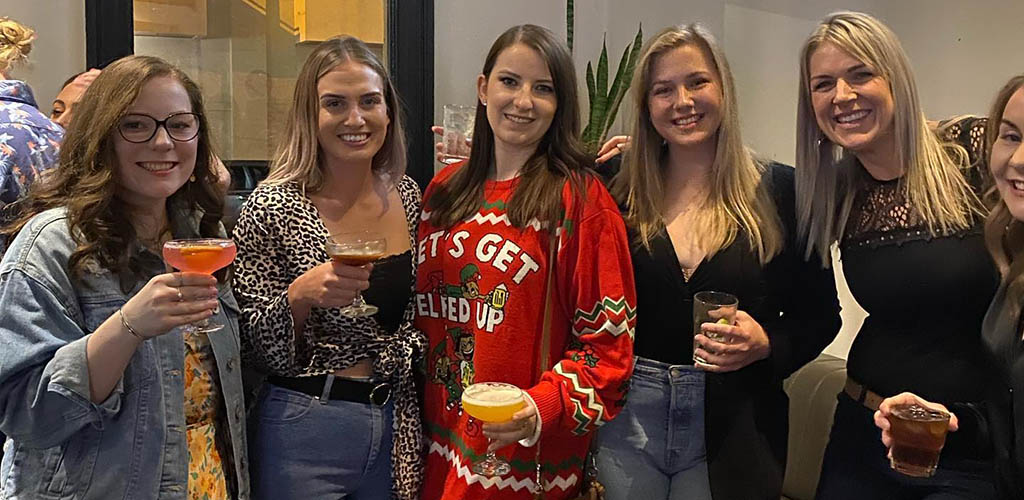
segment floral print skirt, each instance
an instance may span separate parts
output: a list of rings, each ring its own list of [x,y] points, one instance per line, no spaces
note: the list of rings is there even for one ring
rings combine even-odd
[[[218,431],[219,413],[222,399],[215,378],[217,368],[212,350],[206,335],[185,334],[185,414],[187,427],[186,434],[189,455],[188,470],[188,499],[193,500],[216,500],[230,498],[225,465],[229,463],[222,451],[226,449],[222,444]]]

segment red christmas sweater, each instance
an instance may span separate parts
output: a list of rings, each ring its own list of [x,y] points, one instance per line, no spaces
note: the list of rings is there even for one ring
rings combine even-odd
[[[576,494],[582,482],[582,465],[594,430],[614,417],[621,409],[632,368],[636,297],[626,232],[616,204],[600,182],[589,178],[584,202],[576,201],[567,182],[562,190],[566,217],[558,226],[558,246],[552,295],[549,369],[538,379],[545,293],[551,240],[546,225],[536,222],[520,231],[507,220],[505,206],[518,180],[486,183],[484,203],[475,216],[446,230],[431,226],[426,208],[418,231],[416,323],[429,339],[424,415],[428,450],[422,499],[531,499],[536,477],[536,448],[513,444],[496,452],[510,462],[513,472],[501,478],[488,478],[471,473],[470,466],[484,458],[488,442],[481,432],[481,423],[461,410],[462,389],[474,382],[494,381],[509,383],[525,389],[537,405],[542,423],[539,444],[546,500],[559,500]],[[433,193],[460,165],[443,170],[426,190],[424,208]]]

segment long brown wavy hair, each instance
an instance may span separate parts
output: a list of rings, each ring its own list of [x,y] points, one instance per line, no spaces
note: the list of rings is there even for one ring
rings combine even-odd
[[[515,44],[522,44],[536,51],[546,63],[551,74],[557,102],[555,114],[549,127],[534,153],[520,170],[520,180],[508,203],[507,217],[513,226],[523,229],[533,220],[556,223],[562,215],[562,187],[568,180],[575,196],[582,197],[585,193],[583,186],[584,180],[591,174],[587,167],[594,161],[585,153],[579,138],[580,119],[575,68],[567,47],[548,29],[534,25],[524,24],[507,29],[492,45],[486,57],[482,73],[488,79],[501,52]],[[430,215],[430,223],[437,227],[448,228],[476,213],[484,199],[484,189],[494,158],[494,133],[487,118],[485,107],[478,102],[475,117],[472,148],[468,162],[456,172],[426,200],[426,209]]]
[[[168,212],[199,216],[199,236],[215,237],[220,234],[224,197],[217,190],[209,128],[201,93],[198,87],[185,73],[162,59],[148,56],[129,56],[112,63],[98,76],[85,93],[66,132],[60,152],[60,163],[35,182],[25,198],[16,203],[16,218],[0,231],[11,239],[37,214],[54,207],[66,207],[69,229],[77,247],[70,257],[68,265],[74,278],[79,278],[89,271],[90,266],[97,265],[120,277],[122,287],[127,294],[143,277],[141,267],[134,257],[141,244],[130,221],[128,207],[116,196],[117,184],[115,169],[118,161],[113,145],[119,122],[136,99],[144,85],[153,78],[169,76],[181,83],[189,97],[193,113],[198,113],[200,124],[194,173],[195,182],[187,182],[167,200]]]
[[[986,201],[991,210],[985,222],[985,237],[986,245],[1005,280],[1009,283],[1008,293],[1011,304],[1019,304],[1024,292],[1024,269],[1021,265],[1024,260],[1024,222],[1014,219],[994,184],[986,194]],[[1019,89],[1024,88],[1024,74],[1012,77],[997,95],[990,111],[987,124],[985,148],[986,164],[990,165],[990,156],[993,145],[997,139],[1001,121],[1006,107],[1010,99]]]

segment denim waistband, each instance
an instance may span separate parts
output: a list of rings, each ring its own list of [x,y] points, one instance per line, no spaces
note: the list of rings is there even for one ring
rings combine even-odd
[[[693,365],[675,365],[641,357],[634,357],[634,364],[633,379],[642,379],[663,384],[704,384],[705,372]]]

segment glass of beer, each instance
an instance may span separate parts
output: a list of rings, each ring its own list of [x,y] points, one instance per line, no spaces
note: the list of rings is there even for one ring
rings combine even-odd
[[[697,345],[696,337],[701,331],[701,324],[706,323],[734,324],[736,313],[738,309],[738,298],[728,293],[713,291],[703,291],[695,294],[693,298],[693,313],[694,361],[701,364],[712,365],[696,354]],[[723,341],[724,337],[713,332],[703,332],[708,338],[719,342]]]
[[[890,463],[891,468],[906,475],[916,477],[931,477],[935,472],[948,429],[950,414],[945,412],[924,407],[914,404],[893,405],[888,418],[890,425],[890,430],[893,440]]]
[[[229,239],[221,239],[210,238],[206,239],[179,239],[166,242],[162,249],[164,260],[171,266],[183,272],[193,272],[211,275],[218,270],[227,266],[234,260],[237,252],[235,243]],[[224,324],[214,323],[207,318],[190,324],[185,328],[185,332],[195,334],[202,333],[206,334],[218,331],[224,328]]]
[[[483,422],[492,423],[508,422],[515,414],[527,405],[522,390],[511,384],[492,382],[482,382],[469,385],[462,393],[462,408],[471,416]],[[479,462],[473,465],[472,469],[474,473],[489,477],[502,476],[510,472],[510,465],[504,459],[497,457],[494,452],[488,452],[484,461]]]
[[[369,232],[354,232],[352,233],[342,233],[329,237],[326,244],[326,250],[332,261],[351,266],[362,266],[384,257],[386,249],[386,239],[377,233]],[[341,309],[341,313],[346,316],[352,318],[369,316],[378,313],[378,307],[365,303],[361,294],[358,290],[352,304]]]
[[[443,163],[449,164],[468,159],[469,148],[466,143],[466,139],[471,139],[474,125],[475,106],[447,104],[443,108],[443,122],[444,133],[442,141],[443,147]]]

